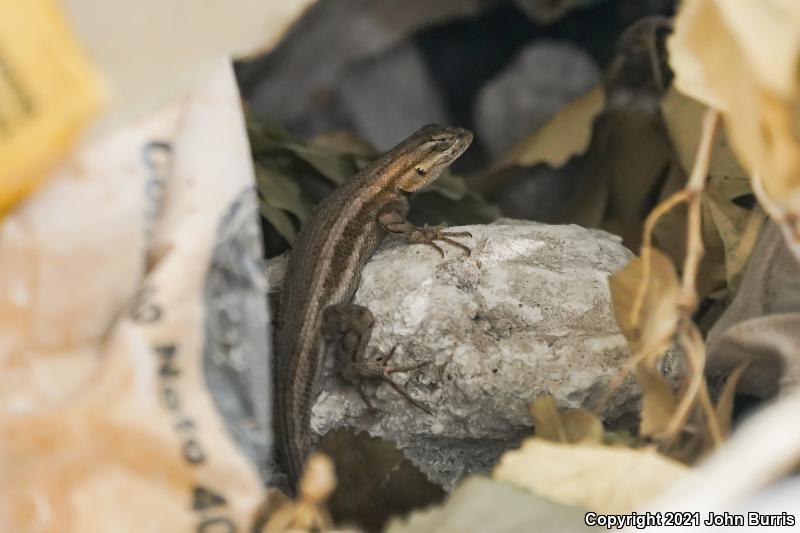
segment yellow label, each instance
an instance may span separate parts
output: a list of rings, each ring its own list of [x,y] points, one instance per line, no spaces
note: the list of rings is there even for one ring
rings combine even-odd
[[[81,48],[59,9],[52,0],[0,0],[0,217],[13,205],[32,190],[60,158],[64,156],[77,138],[79,132],[99,110],[104,94],[99,75]]]

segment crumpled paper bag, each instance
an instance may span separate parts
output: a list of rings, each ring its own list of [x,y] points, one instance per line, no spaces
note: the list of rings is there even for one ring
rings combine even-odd
[[[0,531],[16,532],[249,532],[264,493],[254,460],[264,457],[269,419],[266,303],[259,266],[261,257],[252,166],[238,94],[230,63],[226,61],[204,85],[178,98],[163,109],[81,149],[0,223]],[[216,383],[214,398],[206,384]]]

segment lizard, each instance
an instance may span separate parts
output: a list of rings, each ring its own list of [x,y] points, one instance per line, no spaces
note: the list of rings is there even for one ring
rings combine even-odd
[[[462,249],[469,255],[471,249],[452,238],[471,237],[468,232],[444,232],[444,225],[420,228],[406,220],[411,198],[438,178],[444,170],[468,148],[474,136],[469,130],[431,124],[421,128],[344,182],[316,207],[300,229],[289,256],[278,315],[274,371],[274,422],[278,460],[285,470],[293,487],[298,482],[304,461],[311,448],[310,425],[311,409],[316,399],[319,376],[326,348],[322,333],[323,311],[330,306],[350,302],[357,288],[361,271],[370,256],[388,233],[404,237],[409,243],[431,245],[443,256],[443,250],[434,241],[444,242]],[[370,336],[362,331],[359,338]]]

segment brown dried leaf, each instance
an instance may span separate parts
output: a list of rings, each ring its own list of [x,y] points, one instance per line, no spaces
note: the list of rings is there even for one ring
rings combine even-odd
[[[566,442],[566,436],[558,409],[554,398],[549,395],[544,395],[536,398],[529,408],[530,415],[534,422],[534,428],[537,436],[546,440],[558,442]]]
[[[676,328],[678,317],[678,306],[679,283],[673,264],[666,256],[656,249],[652,249],[650,256],[650,274],[640,315],[632,318],[632,308],[643,277],[644,266],[642,257],[635,257],[626,267],[609,277],[609,283],[614,311],[618,325],[628,341],[632,354],[661,354],[669,347]]]
[[[703,199],[703,234],[706,251],[698,281],[698,291],[701,297],[720,288],[720,283],[727,282],[729,287],[736,288],[741,277],[742,270],[751,251],[766,216],[761,208],[748,209],[737,205],[732,200],[753,194],[748,172],[740,165],[723,129],[719,129],[714,139],[708,171],[709,176]],[[684,172],[688,172],[693,167],[700,138],[702,118],[706,108],[703,104],[681,93],[672,86],[662,101],[662,111],[667,128]],[[724,264],[725,270],[724,279],[717,273]],[[671,230],[665,229],[662,234]]]
[[[532,438],[525,441],[520,449],[508,452],[503,456],[493,473],[493,477],[527,489],[554,502],[582,507],[601,513],[625,513],[639,507],[686,474],[687,467],[663,456],[651,449],[635,449],[599,446],[590,444],[576,445],[547,442],[541,439]]]
[[[604,108],[605,97],[602,85],[598,86],[568,104],[546,125],[529,136],[514,147],[498,161],[497,168],[513,165],[530,166],[543,162],[555,167],[560,167],[571,157],[583,153],[588,147],[591,140],[594,120]]]
[[[565,443],[578,443],[587,441],[598,443],[602,442],[604,434],[603,424],[597,416],[590,412],[582,409],[570,409],[560,412],[552,396],[546,395],[537,398],[530,406],[530,412],[533,419],[536,436],[546,440]]]
[[[583,409],[569,409],[562,413],[562,418],[567,438],[567,443],[602,443],[604,438],[604,430],[602,422],[594,413]]]
[[[752,210],[740,207],[715,190],[710,183],[703,199],[704,214],[708,213],[710,217],[704,217],[704,227],[710,224],[714,224],[724,250],[724,263],[728,286],[734,289],[738,288],[745,267],[757,240],[766,217],[766,213],[757,205]]]
[[[702,130],[702,121],[706,108],[704,104],[684,94],[672,85],[663,98],[661,104],[662,115],[671,141],[684,172],[688,173],[693,168]],[[752,192],[749,182],[749,175],[740,164],[733,149],[728,141],[725,128],[719,128],[714,138],[708,172],[709,176],[733,181],[727,185],[733,198]],[[731,189],[735,184],[739,189]]]
[[[671,63],[676,75],[675,84],[679,90],[718,110],[723,114],[734,150],[750,176],[760,175],[763,180],[762,203],[770,204],[768,211],[786,230],[788,240],[797,242],[800,231],[795,224],[800,211],[800,103],[800,79],[797,75],[797,66],[800,55],[800,3],[782,0],[763,0],[759,2],[732,2],[721,0],[696,0],[682,3],[670,44]]]
[[[672,385],[652,366],[640,363],[637,367],[637,376],[642,392],[642,409],[640,417],[640,432],[642,436],[650,437],[662,434],[669,425],[675,413],[677,406],[673,393]]]

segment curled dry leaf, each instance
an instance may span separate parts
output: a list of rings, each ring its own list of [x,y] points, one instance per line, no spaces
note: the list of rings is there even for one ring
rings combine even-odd
[[[568,409],[560,412],[553,397],[547,395],[538,397],[530,406],[530,412],[533,419],[536,436],[543,439],[557,442],[568,443],[592,442],[597,443],[602,442],[604,434],[603,424],[597,416],[590,412],[582,409]]]
[[[679,281],[672,262],[662,253],[654,248],[650,253],[649,278],[639,316],[633,316],[635,299],[645,273],[644,258],[636,257],[622,269],[609,277],[609,283],[613,307],[617,322],[635,357],[640,354],[644,357],[661,354],[670,346],[678,320],[678,305]]]
[[[548,442],[537,438],[527,439],[520,449],[505,453],[492,475],[495,479],[511,483],[558,503],[583,507],[599,513],[625,513],[637,508],[660,493],[671,484],[684,476],[688,469],[682,464],[662,456],[652,449],[632,449],[620,447],[606,447],[587,444],[575,445]]]
[[[730,200],[722,193],[718,192],[714,186],[716,182],[710,182],[703,199],[704,214],[709,214],[703,217],[704,229],[711,223],[715,226],[717,235],[721,240],[724,253],[724,264],[728,286],[734,290],[738,288],[746,265],[755,245],[767,215],[760,206],[755,206],[751,209],[742,208]]]
[[[684,172],[689,173],[694,165],[701,136],[703,116],[706,110],[705,105],[672,86],[663,97],[661,104],[662,115],[673,147]],[[753,191],[749,184],[749,174],[740,164],[733,149],[729,143],[725,128],[720,128],[714,138],[709,162],[708,175],[712,178],[724,178],[731,183],[725,186],[730,190],[730,199]]]
[[[662,434],[669,425],[675,414],[677,406],[674,396],[673,388],[654,366],[642,363],[637,366],[637,378],[642,390],[642,408],[640,416],[640,436],[651,437]]]
[[[532,166],[539,163],[546,163],[554,167],[560,167],[571,157],[583,153],[588,147],[591,140],[594,120],[603,110],[605,103],[605,96],[602,86],[598,85],[592,90],[576,99],[564,107],[552,120],[511,149],[507,154],[500,158],[496,166],[503,167],[514,164],[522,166]]]
[[[675,31],[669,43],[671,63],[676,75],[675,84],[679,90],[718,110],[723,114],[734,150],[750,176],[760,175],[763,182],[762,202],[773,217],[782,224],[790,241],[800,240],[798,225],[800,210],[800,141],[798,137],[800,113],[800,79],[797,75],[797,65],[800,58],[800,3],[782,0],[764,0],[757,2],[731,2],[723,0],[697,0],[683,3],[675,23]]]
[[[655,364],[655,358],[665,352],[671,344],[676,331],[679,317],[678,308],[679,282],[672,262],[657,249],[652,249],[650,255],[649,279],[639,315],[633,317],[635,297],[643,281],[644,271],[644,258],[636,257],[627,266],[610,277],[609,282],[614,310],[618,325],[628,341],[633,357],[632,363],[636,365],[637,376],[642,390],[642,406],[640,432],[643,436],[652,436],[662,433],[673,418],[676,408],[672,386],[658,371]]]

